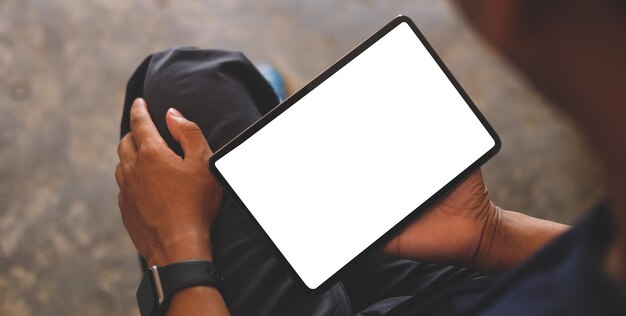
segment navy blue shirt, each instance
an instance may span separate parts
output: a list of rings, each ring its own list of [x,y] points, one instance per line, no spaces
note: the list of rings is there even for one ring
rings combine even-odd
[[[612,239],[613,226],[607,205],[603,204],[590,213],[569,231],[561,236],[534,255],[527,261],[512,271],[502,274],[469,281],[441,290],[436,293],[424,293],[416,295],[398,305],[385,315],[570,315],[626,315],[626,305],[617,288],[602,272],[602,259]]]

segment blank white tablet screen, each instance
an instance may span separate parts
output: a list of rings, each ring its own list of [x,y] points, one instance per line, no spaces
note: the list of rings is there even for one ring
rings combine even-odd
[[[493,139],[408,25],[403,22],[240,145],[215,162],[216,167],[306,285],[315,289],[459,174],[496,145]]]

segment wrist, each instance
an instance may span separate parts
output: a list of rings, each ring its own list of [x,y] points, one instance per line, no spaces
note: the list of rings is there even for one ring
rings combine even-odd
[[[495,246],[498,233],[501,228],[504,214],[504,210],[497,206],[491,201],[488,206],[489,210],[485,212],[485,216],[481,222],[477,230],[479,233],[477,246],[475,248],[468,265],[472,269],[483,272],[491,272],[496,264],[492,261],[497,258]]]
[[[157,250],[153,252],[151,257],[146,259],[149,266],[156,265],[161,266],[185,260],[195,259],[213,261],[213,255],[210,234],[208,233],[187,233],[179,235],[175,238],[171,238],[161,243],[161,245]]]
[[[495,273],[509,270],[528,258],[531,255],[550,241],[568,229],[567,225],[560,224],[531,217],[521,213],[504,210],[497,208],[494,217],[487,226],[486,232],[482,239],[474,261],[471,267],[478,271],[486,273]]]
[[[185,260],[157,267],[151,267],[146,273],[141,283],[137,292],[137,300],[141,315],[171,315],[173,306],[202,306],[201,302],[198,298],[202,297],[206,298],[207,293],[219,297],[218,289],[222,283],[223,277],[215,263],[205,260]],[[200,315],[198,312],[191,310],[184,311],[179,309],[177,315]],[[181,299],[187,297],[186,303],[179,304]]]

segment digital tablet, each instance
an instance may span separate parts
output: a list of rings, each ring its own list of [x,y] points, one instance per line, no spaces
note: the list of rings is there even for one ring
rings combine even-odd
[[[209,168],[222,187],[238,204],[294,278],[308,293],[317,294],[327,289],[369,252],[381,246],[414,218],[434,203],[494,155],[500,148],[499,138],[411,20],[406,16],[396,18],[215,153],[210,160]]]

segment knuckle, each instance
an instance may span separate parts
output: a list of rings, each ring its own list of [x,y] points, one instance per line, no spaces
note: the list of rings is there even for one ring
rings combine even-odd
[[[189,134],[201,134],[203,135],[202,131],[198,124],[194,122],[189,120],[184,120],[186,121],[181,122],[179,126],[179,127],[184,133]]]
[[[118,163],[116,167],[115,173],[115,177],[117,181],[119,187],[123,182],[123,172],[120,164]]]
[[[182,122],[182,126],[186,131],[190,132],[192,131],[197,132],[201,132],[201,130],[198,124],[193,121],[187,120],[183,123]]]
[[[132,141],[132,134],[133,133],[129,132],[127,133],[121,138],[120,143],[120,144]]]
[[[191,121],[187,121],[183,123],[183,128],[189,132],[199,132],[201,133],[199,126],[195,123]]]
[[[122,180],[120,184],[126,186],[127,186],[133,183],[133,165],[135,164],[127,163],[121,163],[119,169],[120,167],[120,175],[122,179]]]
[[[129,142],[133,142],[131,133],[129,132],[130,133],[126,133],[120,140],[118,144],[117,151],[118,155],[121,157],[123,154],[123,150],[124,144],[128,143]]]
[[[142,111],[134,110],[136,111],[131,111],[130,121],[131,125],[136,125],[140,123],[145,120],[146,116],[145,113],[141,112]]]
[[[130,163],[121,163],[120,166],[122,174],[122,175],[126,174],[130,174],[132,171],[132,164]]]
[[[145,143],[141,145],[139,149],[137,154],[139,158],[140,159],[144,159],[151,160],[157,157],[160,153],[160,147],[159,145],[152,142],[145,142]]]

